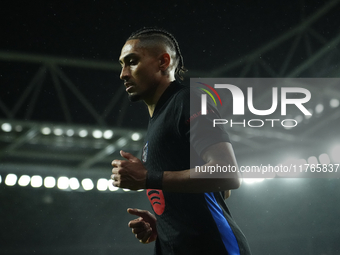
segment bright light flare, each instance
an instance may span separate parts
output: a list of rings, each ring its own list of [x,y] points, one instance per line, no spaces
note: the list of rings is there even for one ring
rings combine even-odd
[[[324,109],[324,106],[322,104],[318,104],[315,109],[316,113],[322,113]]]
[[[2,130],[5,132],[10,132],[12,129],[12,125],[8,123],[3,123],[1,126]]]
[[[79,134],[79,136],[83,138],[87,136],[88,135],[88,131],[86,130],[80,130],[78,134]]]
[[[63,130],[60,128],[55,128],[53,132],[56,136],[61,136],[63,134]]]
[[[309,157],[307,161],[309,165],[310,164],[311,166],[311,164],[315,165],[319,163],[316,157],[314,156],[310,156],[312,157]]]
[[[57,183],[57,187],[62,190],[68,189],[69,187],[69,178],[64,176],[60,176],[62,177],[59,177]]]
[[[44,127],[41,129],[41,133],[45,135],[47,135],[51,134],[51,129],[48,127]]]
[[[249,184],[259,183],[265,180],[263,179],[265,178],[244,178],[242,179],[244,183]]]
[[[92,133],[93,137],[97,139],[98,139],[102,138],[103,134],[103,132],[99,130],[94,130]]]
[[[45,176],[44,182],[44,186],[47,188],[51,188],[55,187],[56,183],[56,179],[54,177],[50,176],[46,177]]]
[[[133,141],[137,141],[140,140],[141,137],[139,133],[133,133],[131,137],[131,138]]]
[[[17,180],[17,176],[14,174],[8,174],[5,179],[5,184],[8,186],[14,186],[16,184]]]
[[[80,188],[80,184],[77,178],[73,177],[69,180],[70,187],[72,190],[76,190]]]
[[[339,104],[340,104],[338,99],[331,99],[330,102],[330,106],[333,108],[335,108],[339,106]]]
[[[23,175],[19,178],[18,183],[19,185],[23,187],[27,186],[30,182],[31,180],[30,176],[26,175]]]
[[[31,186],[35,188],[38,188],[42,186],[42,177],[38,175],[35,175],[31,177]]]
[[[97,189],[100,191],[106,191],[108,187],[108,183],[109,184],[107,179],[103,178],[102,178],[98,180],[97,183]]]
[[[319,160],[321,164],[326,164],[326,165],[330,164],[330,159],[328,155],[329,154],[324,153],[319,156]]]
[[[113,131],[111,130],[107,130],[103,133],[103,137],[106,139],[111,139],[113,135]]]
[[[73,129],[69,129],[66,131],[66,135],[69,137],[72,137],[74,134],[75,133]]]
[[[93,181],[91,179],[87,178],[83,179],[81,183],[83,187],[84,190],[89,191],[87,190],[92,190],[94,187]]]

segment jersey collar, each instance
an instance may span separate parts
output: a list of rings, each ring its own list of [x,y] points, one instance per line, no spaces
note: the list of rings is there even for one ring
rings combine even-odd
[[[176,80],[170,83],[170,84],[163,93],[159,99],[157,103],[152,117],[150,118],[152,119],[157,115],[162,107],[171,97],[175,92],[176,91],[178,90],[180,86],[179,82],[177,82]]]

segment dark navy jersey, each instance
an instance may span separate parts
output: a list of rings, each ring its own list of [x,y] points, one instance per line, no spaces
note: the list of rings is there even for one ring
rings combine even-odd
[[[212,254],[217,255],[249,255],[250,251],[245,237],[233,219],[225,203],[222,192],[196,193],[179,193],[148,189],[147,194],[157,219],[157,226],[158,236],[155,246],[155,255],[202,255]],[[147,170],[152,172],[161,171],[178,171],[190,169],[192,165],[191,159],[196,164],[205,164],[201,157],[202,152],[211,145],[221,142],[229,142],[228,134],[221,127],[210,130],[205,130],[197,136],[190,136],[190,132],[199,127],[200,122],[209,121],[209,118],[220,118],[216,109],[210,108],[209,114],[195,118],[190,113],[190,88],[173,81],[162,95],[157,104],[153,115],[150,119],[142,155],[142,160]]]

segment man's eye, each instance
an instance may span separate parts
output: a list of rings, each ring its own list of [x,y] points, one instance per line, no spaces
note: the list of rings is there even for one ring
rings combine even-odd
[[[137,63],[137,61],[135,60],[130,60],[129,63],[131,65],[136,65]]]

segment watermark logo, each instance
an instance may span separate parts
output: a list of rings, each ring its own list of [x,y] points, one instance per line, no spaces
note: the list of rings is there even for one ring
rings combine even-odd
[[[313,115],[302,105],[308,102],[311,98],[311,94],[308,90],[304,88],[290,87],[281,87],[281,115],[286,115],[286,109],[288,104],[292,104],[296,106],[305,115]],[[234,85],[228,84],[215,84],[214,87],[217,88],[227,89],[231,92],[233,100],[233,115],[244,115],[245,110],[244,109],[244,95],[241,89]],[[248,94],[247,101],[248,108],[250,112],[256,115],[260,116],[269,115],[275,112],[277,108],[278,104],[278,88],[276,87],[272,88],[272,105],[270,109],[264,110],[259,110],[254,108],[253,101],[253,88],[248,86],[247,90]],[[201,105],[202,115],[206,115],[207,102],[206,99],[206,94],[201,94]],[[288,93],[299,93],[304,94],[305,98],[292,99],[288,99],[287,96]],[[201,83],[210,88],[218,97],[222,105],[221,99],[215,89],[207,84]],[[199,88],[207,92],[211,96],[214,101],[216,106],[216,101],[210,92],[205,89]]]
[[[217,105],[215,98],[210,91],[205,88],[199,87],[197,87],[201,90],[205,92],[208,93],[206,94],[202,94],[201,97],[201,113],[202,115],[206,115],[207,113],[207,95],[208,94],[211,97],[215,104],[216,107]],[[216,90],[211,86],[207,84],[200,82],[196,82],[203,85],[208,88],[215,94],[219,101],[221,106],[222,106],[222,102],[220,97]]]
[[[324,143],[336,143],[335,131],[338,124],[340,103],[337,97],[337,92],[340,86],[340,79],[332,78],[190,78],[191,89],[190,94],[190,127],[189,131],[190,141],[190,178],[228,178],[234,176],[241,176],[246,179],[251,178],[291,178],[339,178],[340,163],[338,153],[330,151],[329,155],[324,151],[326,147]],[[203,148],[226,141],[231,141],[237,156],[241,158],[238,165],[227,159],[216,164],[211,162],[204,163],[200,158]],[[226,139],[229,133],[230,140]]]
[[[209,111],[209,104],[207,100],[208,94],[216,107],[220,108],[224,107],[224,112],[232,110],[232,116],[242,116],[252,114],[258,116],[266,116],[266,119],[255,118],[251,119],[244,119],[240,121],[240,119],[228,119],[216,118],[211,121],[214,128],[217,125],[221,125],[230,124],[230,128],[236,125],[245,127],[258,128],[264,126],[266,123],[274,127],[276,123],[280,123],[283,128],[292,128],[298,125],[297,119],[280,119],[277,115],[283,116],[290,115],[297,110],[305,116],[312,116],[311,112],[304,106],[311,100],[311,94],[309,90],[305,88],[296,86],[290,86],[295,83],[286,81],[280,84],[276,83],[276,86],[267,83],[270,81],[264,79],[262,86],[257,86],[253,83],[247,83],[243,80],[238,81],[234,79],[200,79],[191,84],[203,92],[200,97],[200,115],[207,115]],[[258,106],[254,107],[254,100],[262,96],[268,104],[260,110]],[[232,105],[223,105],[222,100],[227,100],[232,101]],[[276,118],[270,118],[269,115],[275,114]],[[246,87],[246,90],[241,90],[242,87]],[[255,90],[257,97],[253,96]],[[229,99],[231,95],[232,100]],[[277,110],[280,111],[278,115]]]

